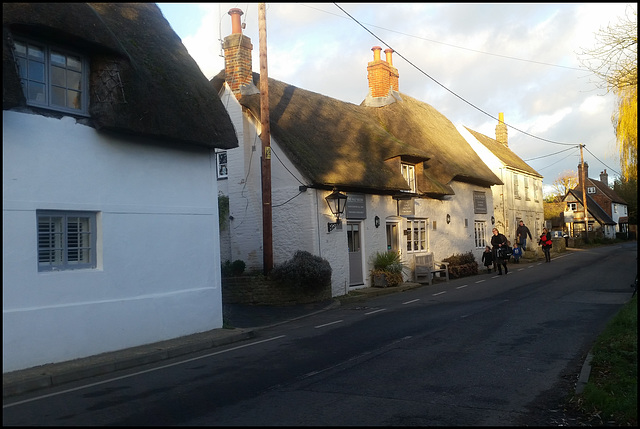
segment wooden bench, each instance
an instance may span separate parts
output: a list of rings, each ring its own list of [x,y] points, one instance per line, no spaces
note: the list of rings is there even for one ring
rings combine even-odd
[[[433,253],[430,253],[422,255],[415,255],[415,281],[419,283],[426,283],[431,285],[436,274],[442,275],[446,278],[446,282],[449,282],[449,276],[448,267],[449,263],[440,261],[435,261]]]

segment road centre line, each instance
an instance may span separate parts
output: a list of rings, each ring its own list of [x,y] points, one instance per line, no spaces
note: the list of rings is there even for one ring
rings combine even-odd
[[[421,299],[415,299],[413,300],[411,300],[403,303],[401,304],[405,305],[419,301]]]
[[[320,328],[325,327],[331,325],[343,322],[343,320],[336,320],[338,321],[331,322],[324,324],[315,326],[313,327],[317,329]]]
[[[440,295],[446,293],[446,291],[441,291],[443,292],[440,292],[432,294],[432,296],[435,296]]]
[[[481,280],[479,280],[474,283],[478,284],[476,283],[481,283],[487,280],[483,279]]]
[[[139,375],[156,371],[194,361],[232,351],[233,351],[286,337],[284,335],[280,335],[275,337],[265,339],[219,351],[213,352],[208,354],[153,368],[137,372],[122,376],[111,378],[110,379],[73,388],[20,401],[5,405],[3,403],[3,409],[22,404],[37,401],[37,400],[60,395],[108,383],[132,377]]]
[[[464,288],[468,286],[466,283],[465,285],[463,285],[456,287],[456,289],[460,289]]]
[[[365,313],[365,315],[368,315],[383,311],[387,310],[385,309],[377,309],[379,310],[375,310],[370,312]]]

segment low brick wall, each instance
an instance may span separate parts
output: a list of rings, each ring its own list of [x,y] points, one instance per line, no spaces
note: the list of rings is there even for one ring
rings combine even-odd
[[[258,305],[285,306],[290,305],[313,303],[331,299],[331,291],[330,286],[324,289],[315,293],[310,293],[300,288],[294,288],[286,287],[261,276],[241,276],[237,277],[227,277],[222,279],[222,303],[235,304]]]

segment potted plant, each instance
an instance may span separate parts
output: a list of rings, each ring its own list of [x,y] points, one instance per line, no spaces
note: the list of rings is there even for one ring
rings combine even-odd
[[[396,286],[403,282],[403,271],[407,268],[402,262],[398,253],[393,251],[388,251],[386,252],[376,252],[371,261],[373,268],[371,271],[371,276],[374,287],[391,287]]]

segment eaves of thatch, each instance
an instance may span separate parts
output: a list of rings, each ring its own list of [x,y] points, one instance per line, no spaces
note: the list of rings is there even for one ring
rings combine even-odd
[[[389,108],[370,108],[356,105],[292,86],[274,79],[269,78],[269,109],[271,133],[290,159],[314,185],[327,187],[336,186],[346,190],[351,189],[382,193],[392,193],[409,188],[401,174],[400,161],[415,163],[419,194],[436,198],[455,194],[449,183],[452,179],[467,181],[488,186],[502,182],[489,170],[483,171],[484,165],[451,124],[447,132],[453,132],[468,149],[462,149],[463,154],[443,154],[444,142],[437,147],[429,144],[429,139],[424,138],[425,131],[417,129],[414,133],[407,133],[402,127],[418,127],[422,124],[393,114],[379,115],[380,111]],[[256,117],[260,119],[260,94],[242,96],[239,102]],[[457,157],[475,163],[470,169],[457,163],[447,165],[448,161]],[[224,70],[211,81],[213,86],[219,89],[224,81]],[[259,87],[259,75],[254,72],[254,84]],[[431,140],[440,141],[435,136]]]
[[[18,36],[42,40],[74,49],[90,58],[90,87],[89,124],[102,131],[123,133],[181,144],[190,144],[214,148],[234,148],[239,144],[231,121],[221,101],[155,3],[3,3],[3,110],[26,107],[12,53],[11,38]],[[123,84],[112,89],[113,80],[106,74],[117,75]]]
[[[544,177],[541,175],[507,147],[498,141],[476,131],[472,130],[465,126],[466,129],[482,144],[489,150],[506,166],[542,179]]]

